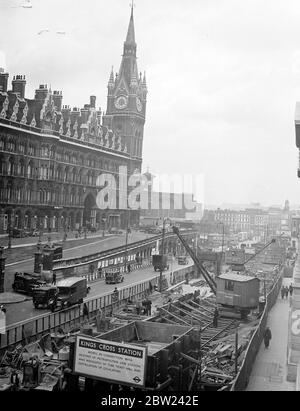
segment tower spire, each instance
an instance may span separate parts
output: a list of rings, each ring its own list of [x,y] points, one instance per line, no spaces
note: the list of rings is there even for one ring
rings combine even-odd
[[[134,19],[133,12],[134,4],[133,0],[132,0],[131,5],[131,15],[129,24],[127,33],[126,42],[126,43],[131,44],[135,44],[135,34],[134,23]]]

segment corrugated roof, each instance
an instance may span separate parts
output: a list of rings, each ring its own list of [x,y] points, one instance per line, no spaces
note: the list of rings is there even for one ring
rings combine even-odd
[[[252,277],[238,274],[231,272],[230,273],[226,273],[219,276],[220,279],[235,281],[244,282],[250,281],[254,279],[258,279],[256,277]]]

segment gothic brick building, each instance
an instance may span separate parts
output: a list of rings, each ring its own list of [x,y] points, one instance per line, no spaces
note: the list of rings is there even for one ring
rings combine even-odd
[[[102,173],[113,174],[118,182],[119,166],[127,166],[127,177],[137,170],[141,171],[143,131],[145,121],[147,89],[145,75],[138,74],[136,59],[136,48],[134,28],[133,9],[131,15],[120,69],[115,78],[112,72],[108,85],[107,111],[104,116],[96,107],[96,97],[91,95],[89,103],[80,109],[62,105],[63,96],[61,91],[53,91],[45,85],[40,85],[35,92],[34,100],[25,97],[26,78],[22,75],[13,76],[12,90],[8,90],[8,73],[0,72],[0,233],[6,232],[8,227],[52,229],[52,231],[91,225],[98,228],[114,226],[125,227],[128,215],[125,207],[120,208],[118,200],[121,195],[117,187],[117,209],[99,209],[96,203],[97,191],[97,177]],[[138,223],[140,212],[131,210],[130,215],[130,224]]]

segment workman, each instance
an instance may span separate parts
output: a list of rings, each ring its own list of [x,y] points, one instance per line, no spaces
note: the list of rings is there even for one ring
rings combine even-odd
[[[147,315],[151,316],[151,311],[152,301],[148,299],[147,300]]]
[[[213,325],[216,329],[218,326],[218,322],[219,312],[217,307],[216,307],[214,312],[213,321]]]

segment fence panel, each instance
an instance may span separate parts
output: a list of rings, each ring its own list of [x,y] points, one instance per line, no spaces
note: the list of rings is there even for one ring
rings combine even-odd
[[[267,296],[267,300],[258,326],[253,334],[248,346],[241,366],[236,378],[235,379],[231,391],[243,391],[247,387],[253,366],[258,352],[260,348],[262,342],[265,329],[267,324],[268,314],[276,302],[282,283],[282,277],[283,271],[281,271],[281,274],[276,281],[271,290]]]

